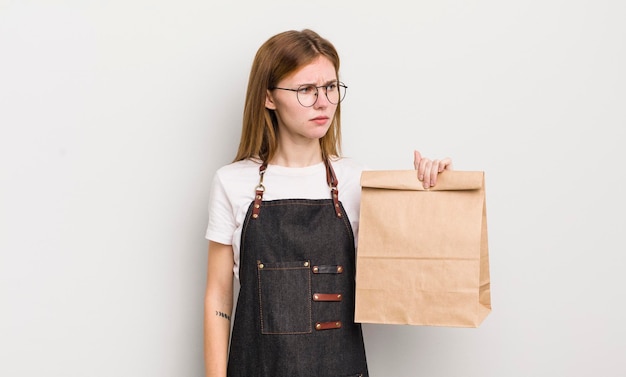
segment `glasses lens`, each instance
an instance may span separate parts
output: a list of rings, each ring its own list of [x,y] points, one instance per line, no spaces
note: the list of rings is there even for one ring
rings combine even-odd
[[[303,85],[298,88],[297,94],[298,100],[302,106],[308,107],[313,106],[317,99],[317,88],[313,85]]]
[[[335,82],[328,85],[325,89],[328,100],[333,104],[337,104],[342,100],[345,93],[344,87],[339,84],[340,83]]]

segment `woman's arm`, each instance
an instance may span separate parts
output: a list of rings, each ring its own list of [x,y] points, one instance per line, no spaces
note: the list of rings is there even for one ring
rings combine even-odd
[[[233,269],[234,263],[232,246],[210,241],[208,255],[207,284],[205,298],[205,315],[204,326],[205,330],[204,343],[206,377],[225,377],[227,368],[228,352],[233,304]]]

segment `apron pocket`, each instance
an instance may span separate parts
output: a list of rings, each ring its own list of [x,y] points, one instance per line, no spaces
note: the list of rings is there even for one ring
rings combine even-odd
[[[303,334],[312,332],[311,288],[310,261],[303,261],[268,263],[258,261],[257,266],[257,271],[259,286],[259,290],[261,330],[261,334]]]

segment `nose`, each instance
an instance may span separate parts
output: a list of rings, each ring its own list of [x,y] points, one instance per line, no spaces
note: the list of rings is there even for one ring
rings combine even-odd
[[[323,109],[330,105],[330,103],[327,96],[324,88],[318,88],[316,102],[314,103],[314,107]]]

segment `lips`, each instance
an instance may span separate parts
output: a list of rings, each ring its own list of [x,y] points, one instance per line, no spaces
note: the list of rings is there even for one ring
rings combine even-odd
[[[324,124],[328,122],[329,118],[325,116],[320,116],[313,118],[310,120],[317,124],[321,124],[320,125]]]

